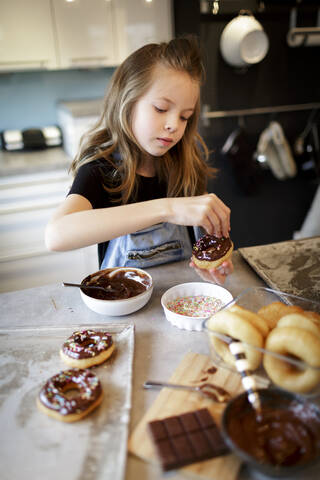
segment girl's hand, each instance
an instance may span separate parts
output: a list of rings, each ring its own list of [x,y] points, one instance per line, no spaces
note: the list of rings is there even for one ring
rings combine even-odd
[[[228,237],[230,229],[230,209],[214,194],[206,194],[201,196],[172,198],[168,198],[169,212],[165,221],[181,225],[189,225],[202,227],[208,234],[215,235],[219,237],[223,236]]]
[[[201,278],[205,281],[218,284],[223,285],[226,279],[227,275],[231,274],[234,269],[233,264],[231,260],[226,260],[222,265],[215,269],[210,270],[206,269],[201,269],[196,266],[191,260],[189,266],[193,268]]]

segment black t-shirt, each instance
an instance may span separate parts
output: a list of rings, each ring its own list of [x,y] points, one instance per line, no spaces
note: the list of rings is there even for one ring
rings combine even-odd
[[[103,185],[116,185],[115,170],[107,164],[104,160],[95,160],[80,167],[78,171],[68,194],[78,194],[86,198],[91,204],[93,209],[102,208],[119,205],[120,201],[113,202],[110,194],[104,189]],[[131,199],[129,203],[146,201],[154,199],[166,197],[166,185],[159,182],[158,177],[146,177],[138,175],[138,188],[136,200]],[[108,245],[108,241],[98,244],[99,265],[101,265],[103,259]]]

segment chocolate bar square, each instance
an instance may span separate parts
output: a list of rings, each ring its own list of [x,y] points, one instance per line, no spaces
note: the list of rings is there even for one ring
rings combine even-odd
[[[225,444],[218,428],[207,408],[197,410],[154,421],[148,423],[149,430],[160,460],[163,471],[175,469],[196,462],[222,455],[230,452]]]

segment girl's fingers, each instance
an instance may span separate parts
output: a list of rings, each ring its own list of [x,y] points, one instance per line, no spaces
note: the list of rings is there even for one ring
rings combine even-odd
[[[189,266],[195,269],[197,273],[203,280],[218,284],[223,285],[225,281],[227,276],[233,272],[233,265],[231,261],[227,260],[219,267],[215,269],[210,270],[204,269],[200,269],[190,260]]]
[[[210,216],[207,217],[207,221],[206,223],[209,227],[205,230],[211,235],[217,235],[215,236],[220,237],[224,234],[222,232],[220,220],[216,213],[212,211],[210,215]]]
[[[230,226],[230,209],[214,194],[210,194],[212,204],[211,209],[211,217],[210,219],[215,228],[215,232],[217,236],[225,235],[223,236],[229,236]]]
[[[226,261],[224,261],[221,266],[220,265],[217,269],[213,269],[213,271],[218,271],[219,273],[223,273],[227,275],[232,273],[234,270],[233,264],[232,261],[228,260]]]

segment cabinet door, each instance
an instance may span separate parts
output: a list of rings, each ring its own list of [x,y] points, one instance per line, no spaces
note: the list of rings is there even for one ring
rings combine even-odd
[[[70,179],[65,171],[54,171],[15,177],[7,177],[0,180],[0,292],[9,291],[65,281],[79,283],[85,276],[98,270],[98,258],[96,245],[68,252],[48,253],[44,242],[45,228],[54,211],[65,197],[70,185]]]
[[[57,33],[58,52],[60,60],[60,68],[72,68],[115,65],[113,24],[112,19],[112,3],[105,0],[78,0],[74,1],[56,0],[52,0],[53,10]]]
[[[116,0],[115,14],[117,29],[117,36],[119,63],[125,59],[128,55],[140,47],[147,43],[166,41],[170,40],[173,34],[172,19],[172,4],[171,0],[154,0],[150,1],[142,0]]]
[[[7,71],[50,68],[56,68],[56,60],[53,31],[51,17],[50,0],[1,0],[0,5],[0,71]]]

